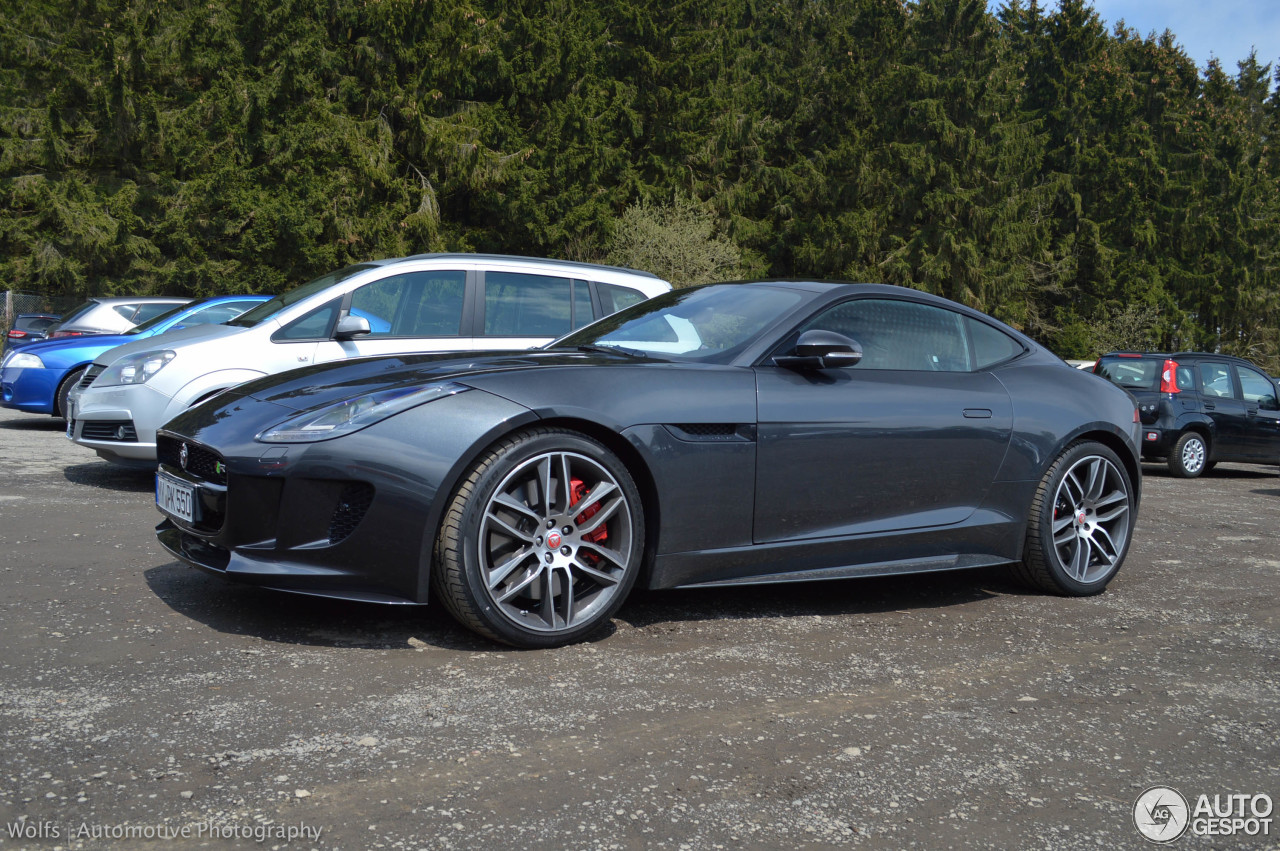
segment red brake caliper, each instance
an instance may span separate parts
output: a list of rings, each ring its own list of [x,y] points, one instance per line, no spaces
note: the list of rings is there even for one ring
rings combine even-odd
[[[570,482],[570,498],[572,503],[577,504],[583,497],[587,490],[583,481],[574,477]],[[583,540],[591,543],[602,544],[607,541],[608,535],[607,527],[603,525],[591,533],[582,535]],[[578,526],[585,525],[601,508],[600,503],[593,503],[582,510],[575,520]],[[600,557],[594,553],[585,552],[581,554],[584,559],[590,560],[593,564],[599,561]]]

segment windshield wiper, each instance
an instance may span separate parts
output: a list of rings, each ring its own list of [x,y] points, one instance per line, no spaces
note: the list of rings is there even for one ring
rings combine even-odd
[[[600,345],[592,344],[590,345],[580,345],[576,347],[577,351],[612,354],[622,354],[633,358],[644,359],[648,359],[649,355],[642,351],[614,345]]]

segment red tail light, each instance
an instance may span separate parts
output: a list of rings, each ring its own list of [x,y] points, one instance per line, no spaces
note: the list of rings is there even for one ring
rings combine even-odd
[[[52,338],[76,336],[82,336],[84,332],[74,331],[55,331],[49,336]]]
[[[27,332],[17,329],[11,329],[7,335],[9,339],[21,339],[27,336]]]
[[[1133,423],[1140,423],[1139,409],[1135,406],[1133,414]]]
[[[1167,359],[1164,363],[1162,368],[1160,392],[1175,394],[1181,392],[1177,386],[1176,375],[1178,367],[1177,362],[1171,359]]]

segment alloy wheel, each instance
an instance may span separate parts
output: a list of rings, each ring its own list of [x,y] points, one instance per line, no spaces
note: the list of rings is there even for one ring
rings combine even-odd
[[[520,464],[503,479],[485,506],[480,525],[478,553],[486,594],[507,620],[529,630],[552,633],[570,630],[593,618],[616,598],[631,565],[634,532],[631,507],[617,479],[604,465],[582,454],[565,451],[539,453]]]
[[[1184,442],[1181,454],[1181,462],[1184,469],[1189,473],[1194,475],[1202,470],[1206,459],[1206,450],[1205,445],[1200,439],[1192,439]]]
[[[1088,584],[1107,578],[1124,551],[1130,529],[1130,502],[1127,478],[1110,460],[1091,454],[1076,461],[1060,481],[1055,495],[1052,531],[1054,552],[1067,575],[1081,583]]]

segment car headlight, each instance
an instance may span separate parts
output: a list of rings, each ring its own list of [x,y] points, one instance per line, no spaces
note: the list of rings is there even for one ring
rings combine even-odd
[[[3,367],[24,368],[34,368],[43,369],[44,365],[41,359],[36,355],[12,351],[3,360]]]
[[[413,407],[472,389],[449,381],[425,386],[389,389],[355,397],[295,416],[257,435],[256,440],[268,443],[305,443],[321,441],[352,433]]]
[[[92,384],[96,387],[142,384],[147,382],[176,357],[176,353],[170,350],[145,352],[120,358],[113,362]]]

